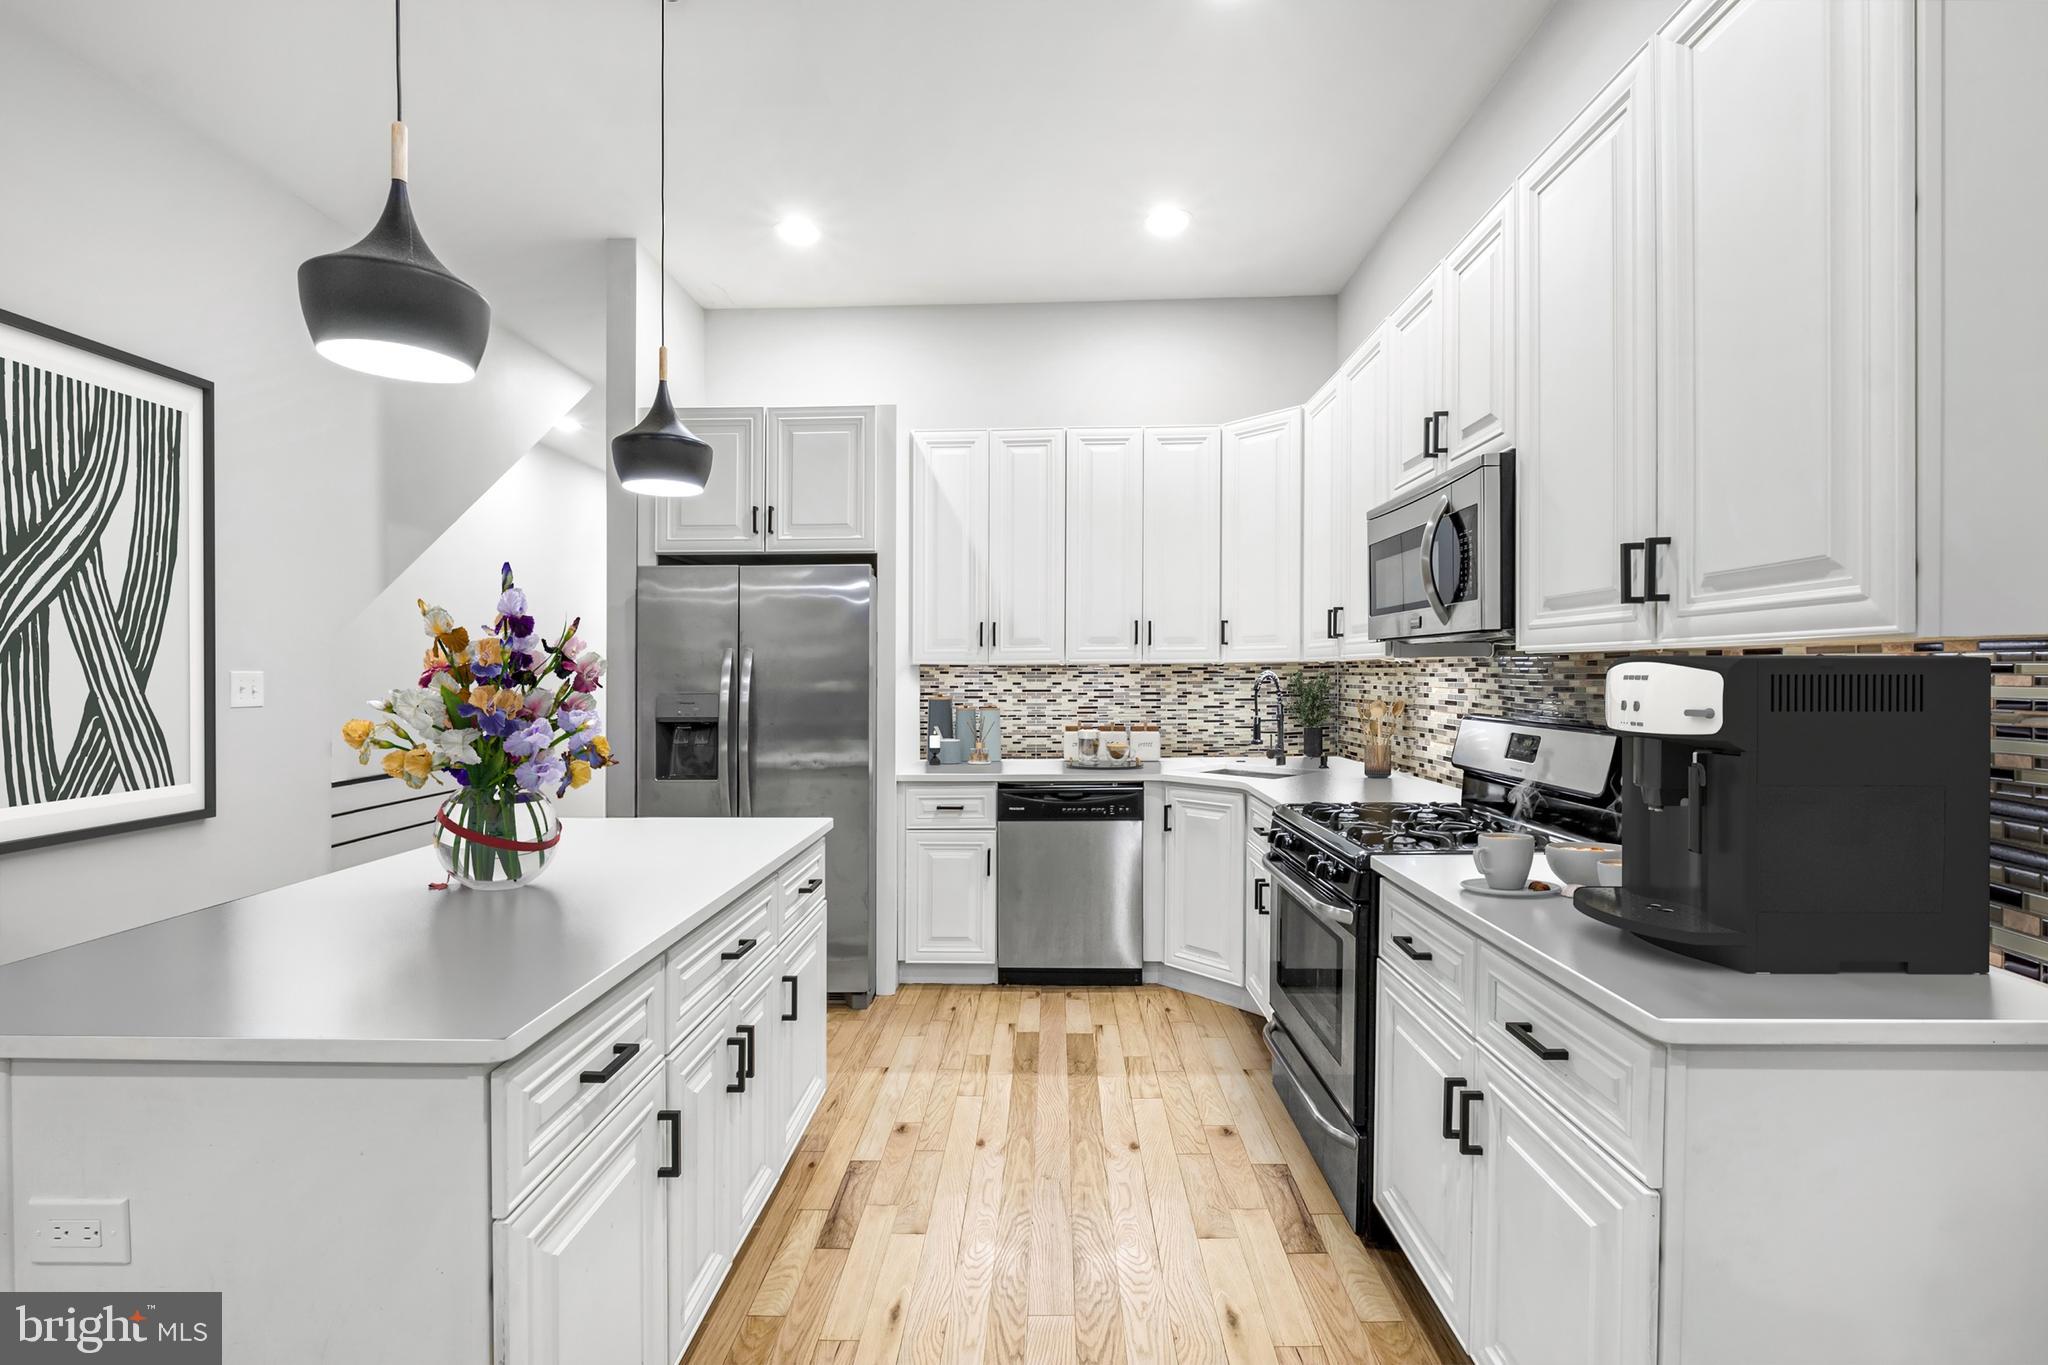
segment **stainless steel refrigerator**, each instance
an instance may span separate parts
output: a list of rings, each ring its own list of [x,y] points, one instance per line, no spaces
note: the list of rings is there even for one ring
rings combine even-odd
[[[640,816],[829,816],[835,821],[827,845],[828,989],[865,1006],[873,991],[875,700],[874,572],[864,563],[752,563],[642,566],[637,583],[638,722],[636,808]]]

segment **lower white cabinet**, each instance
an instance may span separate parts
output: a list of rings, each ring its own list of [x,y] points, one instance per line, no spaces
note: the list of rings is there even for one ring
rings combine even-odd
[[[780,980],[778,1049],[787,1078],[783,1142],[784,1150],[793,1150],[823,1098],[827,1079],[827,1036],[825,1024],[827,904],[819,902],[792,934],[786,934]]]
[[[1462,1337],[1470,1288],[1474,1160],[1454,1138],[1456,1093],[1472,1079],[1476,1046],[1470,1036],[1430,1006],[1406,980],[1383,963],[1378,974],[1375,1027],[1373,1201],[1393,1229],[1413,1267],[1452,1330]]]
[[[993,829],[919,829],[905,832],[902,886],[904,962],[993,964],[995,960],[994,833]]]
[[[1164,788],[1161,855],[1162,874],[1162,962],[1168,967],[1240,986],[1245,978],[1245,914],[1242,877],[1245,842],[1245,798],[1239,793],[1208,787],[1169,785]]]
[[[1272,1014],[1270,999],[1272,956],[1271,918],[1272,888],[1263,861],[1263,850],[1258,844],[1248,842],[1244,880],[1244,931],[1245,951],[1244,986],[1259,1012],[1270,1020]]]
[[[723,1282],[740,1239],[734,1238],[734,1188],[728,1175],[738,1135],[736,1094],[727,1088],[736,1082],[737,1055],[726,1011],[704,1022],[672,1052],[665,1067],[669,1101],[678,1115],[679,1174],[667,1181],[669,1360],[676,1358],[710,1305]]]
[[[728,1177],[734,1180],[738,1203],[738,1229],[748,1228],[764,1206],[782,1169],[784,1128],[787,1119],[785,1059],[780,1055],[779,1007],[773,1004],[780,992],[779,975],[764,968],[741,987],[733,1007],[732,1029],[742,1045],[739,1051],[737,1120],[740,1126],[733,1145],[733,1158],[728,1164]]]

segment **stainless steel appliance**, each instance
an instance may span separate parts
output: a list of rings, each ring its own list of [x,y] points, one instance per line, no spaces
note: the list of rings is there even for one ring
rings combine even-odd
[[[1000,981],[1042,983],[1137,983],[1142,971],[1142,898],[1143,792],[1141,785],[998,785],[996,868],[997,966]]]
[[[1985,836],[1992,810],[1984,758],[1985,700],[1992,682],[1988,660],[1937,655],[1632,658],[1609,669],[1606,722],[1624,745],[1623,822],[1627,850],[1621,887],[1582,887],[1574,896],[1580,911],[1679,953],[1747,972],[1892,971],[1975,974],[1988,970],[1990,938],[1984,876]]]
[[[1461,652],[1511,639],[1515,623],[1515,452],[1490,452],[1461,461],[1428,482],[1373,509],[1367,517],[1370,637],[1404,653]]]
[[[1372,1057],[1377,931],[1377,886],[1370,862],[1376,855],[1464,851],[1484,832],[1528,828],[1541,846],[1552,834],[1611,841],[1616,831],[1616,737],[1601,730],[1551,721],[1515,721],[1469,715],[1461,721],[1453,757],[1463,776],[1459,803],[1313,803],[1283,806],[1270,826],[1265,866],[1271,877],[1273,930],[1272,1021],[1266,1028],[1276,1089],[1354,1227],[1382,1241],[1387,1235],[1370,1211]]]
[[[875,696],[874,571],[866,562],[660,565],[639,569],[637,585],[638,673],[637,814],[644,816],[829,816],[835,821],[827,845],[827,988],[865,1006],[873,991],[874,856]]]

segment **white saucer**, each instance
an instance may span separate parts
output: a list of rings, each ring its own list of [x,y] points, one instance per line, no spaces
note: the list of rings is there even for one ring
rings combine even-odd
[[[1491,887],[1482,876],[1460,881],[1461,889],[1469,894],[1511,899],[1532,899],[1560,895],[1559,883],[1551,881],[1546,889],[1537,890],[1526,887],[1502,890]]]

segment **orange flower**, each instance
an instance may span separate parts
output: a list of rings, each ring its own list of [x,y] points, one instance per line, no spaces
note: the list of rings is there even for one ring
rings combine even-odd
[[[478,683],[471,686],[467,696],[467,703],[479,710],[491,709],[496,690],[490,683]]]
[[[342,735],[346,743],[353,749],[360,751],[374,730],[374,723],[366,719],[353,719],[345,723],[342,729]]]
[[[593,769],[589,763],[581,759],[571,759],[568,764],[568,776],[569,786],[573,789],[582,787],[591,780]]]
[[[592,740],[589,748],[606,766],[612,762],[611,748],[607,737],[600,735]]]
[[[425,746],[419,746],[409,750],[388,752],[383,759],[382,766],[387,775],[404,780],[409,787],[416,788],[422,787],[433,770],[433,752]]]
[[[514,714],[520,711],[524,705],[526,698],[524,692],[517,688],[499,688],[491,705],[502,714]]]
[[[487,666],[495,666],[502,663],[504,654],[502,643],[496,636],[485,636],[475,642],[475,663]]]
[[[455,627],[441,633],[436,637],[439,644],[444,648],[451,659],[460,659],[467,650],[470,642],[466,628]]]

